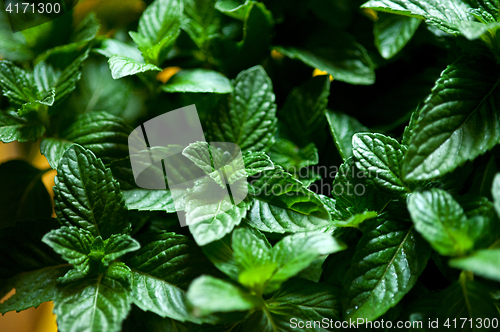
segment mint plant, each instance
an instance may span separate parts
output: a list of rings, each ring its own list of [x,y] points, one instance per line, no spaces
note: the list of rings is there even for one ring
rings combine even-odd
[[[496,0],[338,0],[332,1],[154,0],[133,20],[120,22],[98,7],[84,17],[79,9],[39,26],[13,34],[4,12],[0,17],[0,142],[39,150],[50,165],[42,170],[30,165],[30,157],[0,163],[0,312],[21,311],[53,300],[59,331],[334,331],[353,327],[366,330],[399,328],[405,330],[453,329],[463,331],[497,330],[500,322],[500,171],[498,167],[500,135],[500,2]],[[176,156],[192,163],[178,169],[173,158],[164,158],[161,164],[183,179],[199,179],[189,188],[174,197],[174,189],[147,189],[137,185],[129,149],[129,135],[149,119],[195,103],[207,142],[194,141]],[[231,142],[241,149],[241,159],[232,159],[231,153],[209,142]],[[169,146],[149,146],[138,154],[163,158]],[[221,199],[227,187],[244,188],[242,200]],[[56,170],[53,189],[48,191],[41,179]],[[186,217],[187,227],[181,227],[177,212]],[[160,169],[159,178],[169,181]]]

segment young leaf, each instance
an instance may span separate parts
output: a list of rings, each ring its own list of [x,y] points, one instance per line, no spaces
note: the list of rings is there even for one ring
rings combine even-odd
[[[471,230],[474,226],[470,225],[462,208],[447,192],[439,189],[433,189],[430,191],[413,193],[408,200],[408,208],[416,229],[440,254],[450,256],[462,255],[474,247],[474,239],[469,236]]]
[[[217,72],[205,69],[193,69],[189,70],[182,70],[173,76],[166,84],[162,85],[162,90],[166,92],[178,92],[201,93],[219,93],[223,94],[232,92],[233,88],[229,79]]]
[[[397,195],[405,194],[410,191],[402,178],[400,168],[406,148],[393,139],[381,134],[355,134],[353,137],[353,153],[356,159],[356,166],[361,170],[367,172],[374,183],[383,191]],[[371,175],[374,171],[374,176]]]
[[[384,220],[379,225],[375,224],[370,230],[365,233],[358,243],[350,268],[345,278],[348,284],[344,306],[345,318],[355,320],[360,317],[369,320],[374,320],[384,314],[387,310],[396,305],[413,286],[424,269],[430,256],[429,246],[415,234],[413,227],[401,221]]]
[[[276,113],[275,96],[273,92],[272,83],[264,70],[261,66],[255,66],[238,74],[234,82],[234,90],[231,94],[229,105],[229,110],[221,108],[216,117],[209,119],[211,131],[212,141],[227,142],[232,142],[238,145],[242,151],[265,151],[270,148],[274,142],[274,136],[277,120],[275,116]]]
[[[128,210],[149,211],[165,211],[168,213],[176,212],[175,206],[171,195],[169,190],[157,190],[135,189],[130,190],[126,190],[122,191],[123,197],[125,201],[125,204]]]
[[[130,32],[130,35],[137,44],[147,62],[157,65],[161,64],[165,58],[167,48],[174,42],[178,35],[180,30],[181,19],[183,11],[183,2],[178,0],[155,0],[143,13],[139,21],[138,32]]]
[[[259,265],[264,265],[269,262],[271,246],[265,236],[261,233],[251,229],[241,228],[235,230],[232,235],[232,246],[235,260],[242,271],[247,270]]]
[[[210,276],[202,276],[194,280],[187,293],[187,298],[192,305],[194,313],[202,316],[213,313],[218,312],[246,311],[255,308],[258,304],[258,298],[247,293],[230,283]]]
[[[240,223],[246,211],[246,205],[243,201],[239,205],[235,205],[230,201],[230,197],[227,193],[227,190],[221,188],[216,182],[209,178],[205,178],[195,184],[195,186],[189,193],[186,198],[186,217],[189,228],[198,245],[202,246],[209,243],[220,239]]]
[[[143,62],[138,61],[129,57],[118,55],[114,55],[108,60],[111,73],[113,79],[118,79],[127,76],[152,70],[161,71],[161,69],[155,65],[151,64],[147,64]]]
[[[102,259],[102,263],[107,266],[116,259],[130,252],[138,250],[140,248],[140,244],[135,240],[128,235],[122,234],[113,234],[111,237],[104,241],[104,251],[105,255]]]
[[[270,158],[266,153],[262,152],[254,152],[250,151],[243,154],[243,161],[245,165],[245,172],[248,177],[252,176],[264,171],[274,169],[274,165]]]
[[[362,5],[363,8],[370,8],[376,10],[425,19],[428,24],[435,26],[444,31],[456,35],[460,33],[456,23],[463,21],[468,21],[473,20],[472,15],[467,11],[471,8],[463,1],[459,0],[450,0],[445,3],[439,0],[418,0],[414,1],[408,0],[371,0]]]
[[[47,234],[42,239],[43,242],[50,246],[53,250],[59,254],[78,271],[86,274],[90,268],[90,259],[89,255],[94,237],[89,231],[72,226],[68,227],[64,226]]]
[[[286,132],[288,136],[301,147],[306,146],[313,138],[317,137],[322,125],[324,125],[324,117],[330,91],[330,81],[328,76],[323,75],[312,78],[298,87],[293,89],[288,96],[283,107],[279,112],[280,118],[286,126]]]
[[[328,121],[331,134],[338,151],[343,160],[345,161],[352,156],[352,138],[354,134],[362,132],[369,132],[369,129],[361,124],[358,120],[345,114],[335,112],[328,110],[326,113],[326,117]]]
[[[466,160],[471,160],[490,149],[500,141],[500,127],[497,111],[495,106],[499,98],[499,81],[492,72],[496,73],[496,65],[487,58],[473,59],[464,57],[449,66],[442,74],[426,103],[420,111],[419,119],[409,147],[404,159],[402,170],[404,178],[411,181],[431,179],[448,172],[463,164]],[[471,85],[476,88],[470,90]]]
[[[7,97],[12,103],[19,105],[36,100],[38,92],[34,86],[33,76],[18,67],[11,62],[3,60],[5,61],[0,61],[0,87],[3,91],[3,95]]]
[[[271,148],[269,152],[269,155],[274,162],[290,172],[308,166],[315,165],[319,162],[318,151],[313,143],[309,143],[303,148],[299,148],[289,140],[281,138],[279,138]]]
[[[203,252],[208,259],[221,271],[234,280],[238,281],[239,269],[235,260],[233,250],[231,246],[231,234],[227,234],[223,239],[211,243],[202,247]]]
[[[71,282],[59,288],[54,301],[54,312],[57,316],[58,327],[62,332],[75,330],[77,329],[91,332],[104,331],[117,332],[121,330],[121,323],[126,317],[131,307],[129,289],[130,269],[122,263],[114,263],[109,267],[105,273]],[[66,314],[69,312],[73,313],[70,315]]]
[[[95,236],[101,236],[106,239],[113,234],[123,232],[128,225],[125,213],[125,208],[122,195],[119,189],[119,185],[113,178],[110,170],[105,168],[101,160],[97,159],[93,153],[74,143],[64,154],[57,169],[58,174],[55,180],[54,195],[55,211],[60,221],[65,224],[80,227],[89,231]]]
[[[485,249],[477,251],[466,257],[452,259],[449,263],[452,267],[466,271],[470,271],[477,275],[498,281],[500,281],[500,249]]]
[[[405,45],[409,42],[417,30],[421,22],[421,19],[415,18],[383,13],[378,13],[378,19],[374,25],[375,44],[381,55],[386,59],[390,59],[400,51],[402,50]]]

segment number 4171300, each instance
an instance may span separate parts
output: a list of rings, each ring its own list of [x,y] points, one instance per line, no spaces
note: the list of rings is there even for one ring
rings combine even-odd
[[[61,7],[59,3],[51,4],[53,3],[38,3],[35,7],[35,3],[17,3],[13,6],[10,2],[6,9],[6,12],[11,13],[34,13],[36,12],[41,14],[60,13]]]

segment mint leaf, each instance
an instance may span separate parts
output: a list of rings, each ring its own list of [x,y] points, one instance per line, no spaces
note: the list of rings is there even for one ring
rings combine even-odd
[[[40,123],[36,121],[29,121],[25,119],[20,117],[13,112],[0,112],[0,140],[4,143],[9,143],[15,141],[23,142],[34,141],[43,136],[46,130],[44,126]]]
[[[470,8],[467,4],[460,0],[449,0],[446,4],[438,0],[418,0],[414,1],[406,0],[371,0],[362,5],[363,8],[369,8],[381,11],[425,19],[428,24],[435,26],[444,31],[456,35],[460,33],[456,23],[463,21],[468,21],[472,20],[472,15],[468,12]]]
[[[231,234],[229,234],[220,240],[212,242],[202,247],[203,252],[208,259],[221,271],[234,280],[238,280],[239,268],[235,260],[233,250],[231,246]]]
[[[126,206],[128,210],[150,211],[164,211],[168,213],[176,212],[175,206],[170,192],[169,190],[157,190],[135,189],[130,190],[126,190],[122,191],[123,196]]]
[[[498,216],[500,216],[500,174],[496,174],[494,179],[491,191],[492,196],[494,200],[494,207],[496,211]]]
[[[301,168],[317,164],[319,162],[318,151],[313,143],[309,143],[303,148],[299,148],[292,142],[286,139],[279,138],[271,148],[269,155],[274,162],[290,172],[297,171]]]
[[[352,156],[352,138],[354,134],[362,132],[369,132],[369,129],[361,124],[358,120],[345,114],[340,113],[328,110],[326,113],[326,117],[328,121],[331,134],[338,151],[343,160],[345,161]]]
[[[420,111],[419,120],[406,155],[402,170],[405,179],[413,181],[431,179],[448,172],[492,148],[500,139],[496,109],[493,105],[497,102],[498,97],[499,81],[490,73],[495,72],[496,65],[484,57],[480,60],[476,59],[463,58],[448,67],[442,74],[426,103]],[[475,86],[475,90],[469,90],[469,86]]]
[[[217,112],[217,116],[209,119],[211,132],[212,141],[227,142],[232,142],[238,145],[243,152],[250,151],[266,151],[274,142],[274,135],[277,120],[275,116],[276,113],[275,96],[273,92],[272,83],[264,70],[261,66],[255,66],[238,74],[234,82],[234,91],[231,93],[229,101],[229,109],[222,108]]]
[[[466,271],[470,271],[479,276],[487,278],[498,281],[500,281],[500,249],[485,249],[483,250],[479,250],[466,257],[452,259],[449,263],[452,267]]]
[[[90,112],[79,115],[75,121],[67,127],[61,130],[57,138],[46,138],[42,140],[40,148],[42,154],[44,154],[52,167],[57,168],[60,160],[66,150],[74,143],[79,144],[85,148],[92,150],[93,153],[105,163],[108,164],[114,159],[119,159],[127,157],[129,152],[128,143],[128,137],[132,130],[122,119],[102,111],[100,112]]]
[[[20,105],[30,101],[34,101],[36,99],[37,91],[34,86],[33,77],[12,63],[13,62],[2,60],[4,61],[0,61],[0,86],[3,91],[3,95],[9,99],[13,103]]]
[[[54,230],[47,234],[42,239],[43,242],[50,246],[53,250],[59,254],[79,272],[86,273],[90,270],[90,259],[89,255],[94,237],[89,231],[72,226],[70,227],[64,226],[59,229]]]
[[[0,313],[4,314],[7,312],[15,310],[18,312],[33,307],[38,307],[41,303],[53,300],[56,292],[58,278],[63,276],[68,270],[69,266],[61,265],[57,266],[48,267],[14,276],[6,281],[2,287],[14,288],[17,293],[4,302],[0,304]]]
[[[162,85],[162,90],[166,92],[179,92],[202,93],[219,93],[223,94],[232,92],[233,88],[230,81],[223,75],[217,72],[205,69],[192,69],[190,70],[182,70],[177,73],[171,78],[170,78],[166,84]]]
[[[187,293],[187,298],[193,307],[193,312],[198,315],[206,315],[211,313],[220,312],[245,311],[255,308],[258,304],[258,298],[247,293],[230,283],[210,276],[201,276],[191,284]]]
[[[138,250],[140,248],[140,244],[135,240],[128,235],[122,234],[113,234],[112,236],[104,241],[104,251],[105,255],[102,259],[102,263],[107,266],[112,262],[118,258],[130,252]]]
[[[274,165],[270,157],[266,153],[262,152],[254,152],[250,151],[243,154],[243,161],[245,165],[245,170],[247,177],[252,176],[265,171],[268,170],[274,169]]]
[[[147,62],[157,65],[161,64],[165,58],[167,49],[175,40],[179,34],[180,30],[181,19],[183,11],[183,2],[178,0],[157,0],[149,5],[140,18],[137,32],[130,32],[130,35],[138,46]]]
[[[397,304],[414,285],[427,264],[430,253],[428,245],[416,235],[412,226],[400,221],[386,220],[382,219],[381,223],[372,225],[358,242],[351,266],[345,277],[347,284],[344,306],[345,318],[354,320],[361,317],[368,320],[374,320],[381,316],[389,309]]]
[[[406,147],[401,145],[395,140],[381,134],[355,134],[353,137],[353,153],[355,157],[357,167],[361,170],[368,173],[369,177],[378,188],[388,193],[398,195],[405,194],[410,191],[406,184],[402,178],[400,169]]]
[[[126,56],[118,55],[113,55],[108,61],[111,72],[113,79],[118,79],[127,76],[152,70],[161,71],[161,69],[155,65],[151,64],[147,64],[143,62],[136,60]]]
[[[129,289],[130,269],[122,263],[114,263],[107,269],[105,273],[71,282],[58,288],[54,302],[54,312],[57,316],[58,328],[62,331],[70,331],[76,329],[82,329],[86,331],[104,331],[117,332],[121,330],[121,323],[126,317],[131,307]],[[68,316],[66,312],[73,312]]]
[[[328,77],[323,75],[315,77],[307,81],[298,87],[293,89],[288,96],[283,107],[279,112],[280,117],[286,126],[283,128],[289,138],[295,142],[301,147],[303,147],[314,138],[318,136],[318,132],[322,129],[321,126],[324,125],[324,116],[330,92],[330,81]]]
[[[110,170],[105,168],[101,160],[97,159],[93,153],[74,143],[64,154],[58,166],[57,173],[55,180],[54,195],[55,210],[59,219],[63,224],[76,226],[88,230],[94,236],[101,236],[106,239],[115,233],[122,233],[128,225],[123,199],[119,189],[119,185],[113,178]]]
[[[405,45],[410,41],[417,30],[421,22],[421,20],[417,18],[400,16],[391,14],[382,13],[378,13],[378,19],[374,25],[375,44],[380,53],[386,60],[391,58],[404,48]]]
[[[473,226],[471,221],[468,221],[463,209],[447,192],[439,189],[432,189],[432,190],[420,193],[418,192],[411,195],[408,200],[408,208],[416,229],[440,254],[450,256],[458,256],[464,254],[473,248],[474,244],[474,239],[469,235]]]

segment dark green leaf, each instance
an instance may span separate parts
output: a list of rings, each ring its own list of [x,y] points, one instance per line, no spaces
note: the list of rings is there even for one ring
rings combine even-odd
[[[340,155],[344,161],[348,158],[352,156],[352,138],[356,133],[365,132],[369,132],[369,129],[361,124],[354,118],[347,115],[336,112],[330,111],[328,110],[326,114],[327,119],[329,124],[330,131],[335,144]]]
[[[0,141],[5,143],[9,143],[15,141],[24,142],[31,141],[35,141],[39,138],[42,137],[46,130],[44,126],[37,121],[29,121],[25,119],[18,116],[12,112],[0,112]]]
[[[411,39],[420,25],[421,19],[415,18],[383,13],[378,13],[378,19],[374,25],[375,44],[381,55],[386,59],[390,59],[400,51]]]

